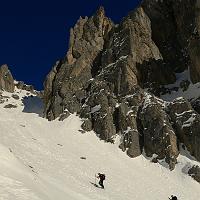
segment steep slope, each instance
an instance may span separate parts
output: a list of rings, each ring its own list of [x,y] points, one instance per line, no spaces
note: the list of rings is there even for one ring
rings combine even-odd
[[[127,200],[133,199],[137,200],[146,199],[150,200],[161,199],[167,199],[172,194],[176,195],[183,200],[195,200],[200,198],[199,184],[186,174],[191,165],[198,164],[186,151],[182,151],[178,158],[178,163],[176,169],[171,173],[164,161],[159,161],[161,164],[153,163],[142,155],[133,159],[129,159],[120,149],[115,147],[120,144],[117,137],[115,140],[115,144],[107,143],[97,138],[93,132],[88,132],[84,133],[80,132],[82,121],[77,115],[71,115],[62,122],[56,120],[50,122],[39,116],[39,112],[40,104],[35,104],[34,109],[27,113],[23,103],[25,98],[28,106],[31,107],[34,96],[28,95],[26,91],[16,89],[14,94],[20,96],[19,100],[13,98],[11,93],[3,92],[3,96],[6,101],[0,105],[0,177],[0,200],[53,200],[57,199],[62,200],[68,199],[73,200],[100,200],[104,199]],[[105,190],[94,187],[90,182],[95,182],[94,176],[98,172],[106,173]],[[17,108],[4,108],[8,104],[12,104],[17,106]],[[79,159],[84,156],[87,159]]]
[[[46,78],[44,85],[44,92],[37,93],[33,87],[15,81],[6,65],[0,67],[0,160],[1,192],[4,199],[61,199],[117,199],[166,199],[172,192],[182,199],[200,199],[199,186],[188,174],[200,182],[200,170],[198,166],[200,161],[200,116],[199,25],[199,1],[195,0],[178,1],[166,0],[156,0],[148,1],[144,0],[140,6],[125,17],[116,25],[107,17],[102,7],[91,17],[80,18],[75,26],[70,32],[69,50],[64,58],[57,62]],[[106,173],[106,191],[93,187],[94,174],[100,171]],[[39,96],[43,98],[44,108],[41,100]],[[126,152],[127,156],[122,151]]]

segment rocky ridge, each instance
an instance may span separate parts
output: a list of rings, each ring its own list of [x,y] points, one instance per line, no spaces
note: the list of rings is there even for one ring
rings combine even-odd
[[[62,120],[71,113],[77,113],[83,120],[82,128],[86,131],[94,130],[100,138],[111,143],[117,134],[121,136],[120,148],[131,157],[135,157],[141,154],[144,149],[147,156],[156,155],[156,159],[164,159],[169,165],[170,169],[174,169],[179,151],[179,143],[184,143],[193,156],[200,162],[200,138],[198,131],[200,124],[198,109],[198,100],[194,99],[190,102],[182,98],[176,99],[169,104],[159,99],[161,93],[166,93],[165,85],[175,83],[177,74],[189,68],[191,81],[187,80],[189,84],[200,82],[200,68],[198,60],[200,56],[198,50],[200,46],[199,39],[199,6],[198,1],[179,1],[173,2],[172,0],[162,1],[153,0],[151,2],[144,0],[138,8],[131,12],[117,25],[107,18],[102,6],[93,17],[80,18],[74,28],[70,30],[69,50],[65,58],[57,62],[47,77],[44,86],[45,115],[50,121],[60,116]],[[188,85],[183,85],[186,91]]]
[[[3,95],[3,91],[7,92],[12,93],[11,97],[16,100],[19,100],[19,98],[18,94],[15,93],[17,89],[21,91],[26,91],[26,95],[29,96],[37,96],[42,99],[43,97],[43,92],[41,91],[36,91],[32,85],[28,85],[21,81],[17,81],[13,78],[12,74],[9,69],[8,65],[4,64],[5,65],[0,66],[0,104],[2,104],[5,102],[7,102],[10,97]],[[4,107],[5,108],[16,108],[16,105],[9,104]]]
[[[5,65],[0,66],[0,90],[4,90],[4,91],[13,93],[16,87],[17,89],[24,90],[33,94],[37,94],[42,97],[42,92],[43,91],[39,92],[34,89],[34,86],[25,84],[23,81],[18,81],[14,80],[14,79],[10,70],[9,71],[9,66],[7,64],[3,64]]]

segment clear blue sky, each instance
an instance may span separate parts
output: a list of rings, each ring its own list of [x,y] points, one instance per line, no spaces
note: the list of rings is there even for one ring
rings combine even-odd
[[[101,5],[105,8],[107,16],[111,18],[116,23],[117,23],[132,10],[138,5],[141,0],[62,0],[50,1],[44,0],[36,1],[30,0],[25,1],[17,0],[5,0],[0,2],[0,64],[8,64],[16,80],[21,80],[28,84],[32,84],[35,88],[39,90],[43,88],[43,81],[55,62],[66,54],[68,46],[69,34],[69,29],[74,26],[79,16],[89,16],[93,15],[97,8]]]

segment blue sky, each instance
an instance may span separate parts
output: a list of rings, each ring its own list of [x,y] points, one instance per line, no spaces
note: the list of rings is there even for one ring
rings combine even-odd
[[[116,23],[117,23],[139,4],[140,0],[85,0],[45,1],[47,0],[33,1],[8,0],[6,1],[1,1],[0,4],[0,64],[8,64],[15,79],[23,81],[28,84],[32,84],[35,88],[39,90],[43,88],[43,81],[55,62],[66,54],[68,46],[69,34],[69,29],[74,26],[79,16],[92,16],[99,6],[104,6],[107,16],[111,18]]]

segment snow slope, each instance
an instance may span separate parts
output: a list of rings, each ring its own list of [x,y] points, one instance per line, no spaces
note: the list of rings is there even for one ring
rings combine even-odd
[[[117,138],[115,144],[109,144],[99,140],[94,132],[80,133],[81,120],[75,115],[71,115],[69,118],[62,122],[57,121],[49,122],[41,117],[41,104],[37,107],[34,103],[34,109],[26,109],[31,106],[33,96],[26,99],[30,99],[30,104],[26,101],[25,108],[21,100],[16,100],[11,97],[4,104],[0,104],[0,200],[103,200],[166,200],[173,194],[177,196],[182,200],[196,200],[200,199],[200,185],[191,178],[185,174],[188,170],[188,166],[198,163],[191,158],[186,152],[179,156],[178,163],[175,170],[170,172],[165,163],[155,164],[143,156],[131,159],[117,147],[119,143]],[[105,190],[94,187],[91,183],[95,182],[94,175],[99,172],[106,173]],[[19,107],[8,109],[3,107],[11,102]],[[23,91],[16,91],[21,98],[27,94]],[[8,93],[4,93],[5,96],[12,96]],[[84,157],[87,159],[80,159]]]

